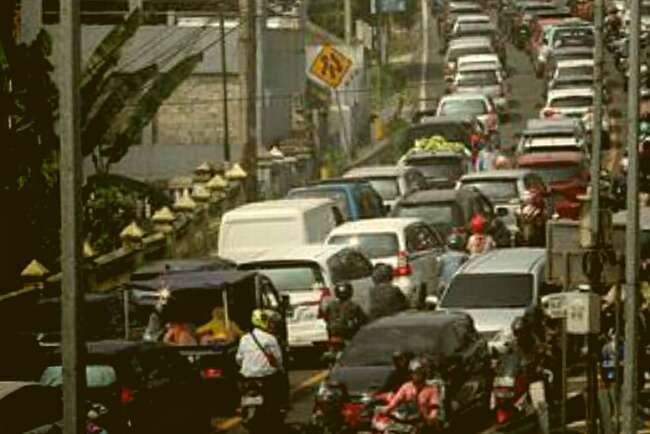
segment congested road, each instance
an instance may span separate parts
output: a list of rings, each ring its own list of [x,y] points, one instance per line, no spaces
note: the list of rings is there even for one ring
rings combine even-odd
[[[512,44],[507,43],[507,64],[510,95],[509,119],[500,126],[502,150],[507,153],[515,147],[517,134],[523,130],[526,120],[537,117],[542,104],[543,80],[535,76],[529,57],[524,51],[516,49]],[[313,408],[314,394],[319,383],[328,374],[313,357],[300,357],[293,365],[290,374],[292,397],[292,407],[288,416],[289,424],[307,424]],[[436,30],[433,26],[430,33],[430,63],[428,67],[429,99],[438,100],[445,92],[446,84],[443,78],[443,59],[439,51],[440,42]],[[623,137],[618,120],[624,112],[625,98],[620,82],[620,78],[608,59],[605,66],[610,84],[611,97],[610,108],[614,120],[612,130],[614,136]],[[240,418],[235,417],[215,421],[216,431],[226,431],[235,434],[242,434],[246,432],[239,424]],[[584,379],[580,377],[569,380],[572,389],[575,393],[583,387]],[[411,74],[409,87],[415,88],[419,87],[420,72]],[[490,431],[487,426],[478,426],[475,432]],[[406,66],[415,72],[421,65],[412,65]],[[420,55],[415,54],[414,60]],[[433,16],[431,22],[436,22]]]

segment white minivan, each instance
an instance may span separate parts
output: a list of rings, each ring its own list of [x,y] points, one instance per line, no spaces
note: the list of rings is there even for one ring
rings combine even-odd
[[[238,262],[244,262],[276,247],[292,246],[322,243],[332,229],[343,221],[340,211],[330,199],[308,199],[274,200],[251,203],[241,206],[226,213],[222,217],[219,231],[218,250],[218,256]]]

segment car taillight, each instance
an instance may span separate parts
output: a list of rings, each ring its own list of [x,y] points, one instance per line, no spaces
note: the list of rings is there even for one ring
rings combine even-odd
[[[202,377],[207,379],[214,378],[218,378],[223,376],[223,370],[218,368],[204,368],[202,371]]]
[[[544,109],[542,113],[545,118],[549,118],[553,117],[558,113],[554,110],[549,108],[545,109]]]
[[[355,403],[345,403],[342,410],[343,417],[344,415],[345,420],[350,427],[355,428],[359,426],[361,422],[361,416],[363,405]]]
[[[332,297],[332,293],[329,287],[320,287],[320,295],[318,303],[318,319],[326,319],[325,309],[328,302]]]
[[[122,404],[127,404],[133,401],[134,399],[134,394],[132,390],[127,387],[123,387],[121,388],[120,399]]]
[[[397,261],[397,266],[394,270],[394,277],[401,277],[408,276],[412,274],[412,270],[410,265],[408,261],[408,253],[404,251],[400,251],[397,256],[398,256]]]

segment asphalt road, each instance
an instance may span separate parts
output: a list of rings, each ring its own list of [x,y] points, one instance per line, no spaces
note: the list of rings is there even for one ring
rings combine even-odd
[[[509,45],[507,49],[507,61],[510,75],[508,81],[511,90],[510,111],[509,121],[501,124],[502,146],[506,149],[515,146],[515,134],[521,131],[527,119],[537,117],[542,100],[543,81],[535,77],[532,66],[526,54]],[[313,397],[319,382],[324,378],[325,372],[313,359],[300,357],[290,372],[290,378],[292,393],[292,407],[288,419],[288,423],[307,423],[313,406]],[[431,62],[428,68],[428,94],[436,98],[444,94],[445,84],[443,77],[442,57],[438,52],[439,44],[435,28],[435,18],[433,16],[430,41],[431,52],[430,56]],[[609,57],[605,66],[613,85],[611,109],[613,117],[620,118],[626,103],[625,95],[621,90],[619,74],[613,70]],[[215,421],[217,431],[241,434],[246,432],[239,424],[238,418]],[[421,65],[416,62],[403,66],[409,70],[409,88],[415,88],[419,82]],[[624,135],[623,130],[616,127],[612,130]],[[420,58],[417,53],[414,58]]]

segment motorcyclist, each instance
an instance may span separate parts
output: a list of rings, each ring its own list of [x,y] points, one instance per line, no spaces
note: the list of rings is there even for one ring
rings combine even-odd
[[[511,325],[512,334],[514,338],[514,345],[513,350],[521,359],[521,361],[528,378],[533,378],[537,376],[537,372],[540,365],[540,360],[538,350],[539,341],[532,330],[532,326],[527,318],[521,316],[514,319]]]
[[[374,320],[384,316],[392,315],[409,307],[408,301],[402,291],[396,286],[392,284],[393,276],[393,268],[387,264],[378,264],[374,269],[372,277],[375,285],[370,295],[370,306],[369,319]]]
[[[252,313],[251,319],[252,329],[249,333],[244,334],[240,340],[236,355],[236,361],[241,368],[240,372],[244,382],[254,380],[262,383],[262,395],[266,404],[277,405],[278,413],[287,399],[278,399],[285,389],[286,377],[284,373],[283,356],[282,350],[278,340],[272,332],[271,324],[272,312],[261,309],[255,309]]]
[[[386,392],[394,393],[398,391],[400,387],[409,381],[411,377],[411,374],[409,370],[409,364],[413,356],[410,352],[404,351],[395,351],[392,356],[393,368],[382,390]]]
[[[426,362],[422,359],[416,358],[409,362],[409,371],[411,375],[411,380],[401,386],[397,393],[391,398],[387,406],[383,407],[380,411],[384,414],[389,414],[399,406],[410,403],[416,403],[419,415],[423,422],[423,429],[419,432],[423,433],[438,432],[440,427],[439,413],[440,405],[438,391],[436,387],[428,385],[426,381],[428,371]]]
[[[453,233],[448,236],[447,241],[448,250],[439,257],[439,286],[440,290],[446,287],[450,282],[453,276],[460,267],[469,257],[465,249],[464,237],[461,234]]]
[[[327,326],[330,337],[342,338],[345,342],[354,336],[361,326],[367,322],[367,317],[362,308],[351,299],[353,294],[353,288],[351,284],[347,282],[343,282],[336,285],[334,290],[336,298],[326,306],[326,310]]]
[[[483,216],[477,213],[470,222],[472,234],[468,239],[466,248],[470,255],[473,255],[485,253],[495,247],[495,243],[493,239],[490,235],[485,233],[486,226],[487,222]]]

